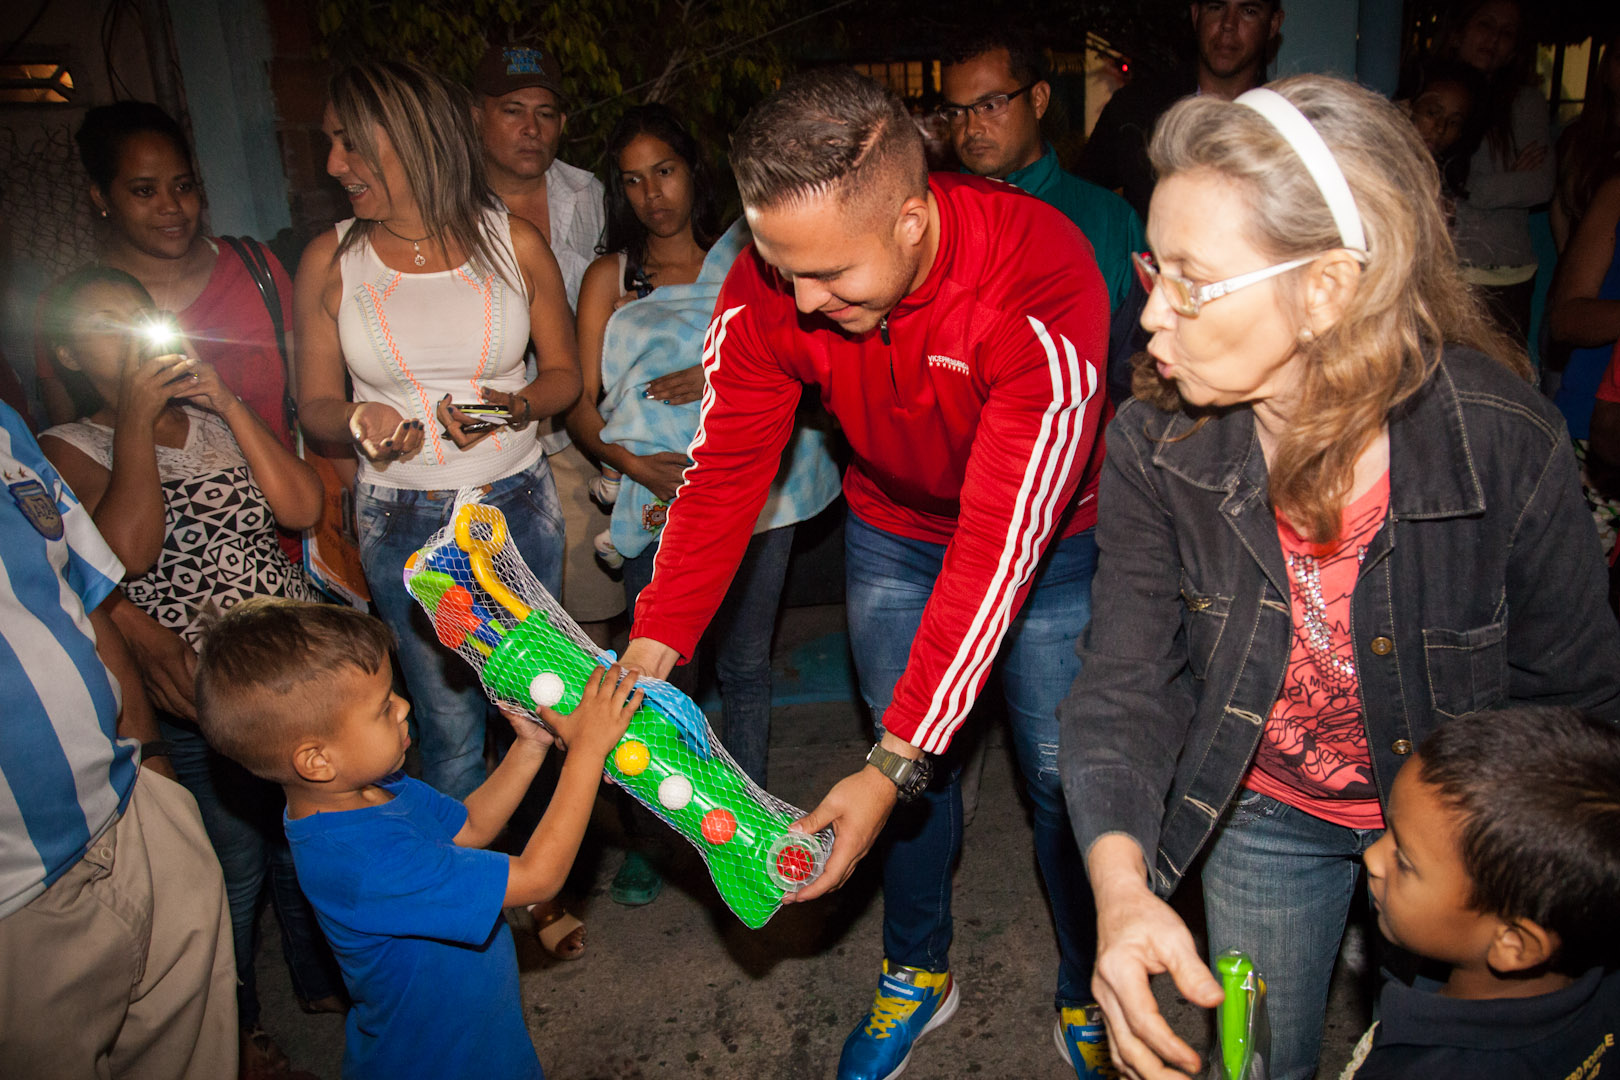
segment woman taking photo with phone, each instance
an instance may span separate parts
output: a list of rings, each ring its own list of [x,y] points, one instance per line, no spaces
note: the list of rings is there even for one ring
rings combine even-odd
[[[485,779],[484,732],[490,705],[460,659],[441,644],[401,580],[404,561],[448,520],[458,489],[480,488],[480,500],[505,512],[512,539],[531,570],[555,595],[559,588],[563,520],[534,421],[568,408],[580,392],[573,326],[556,260],[535,228],[502,209],[487,184],[466,93],[416,65],[377,61],[348,67],[332,78],[323,126],[331,144],[326,168],[349,197],[355,215],[309,244],[294,287],[300,423],[313,438],[354,444],[360,459],[355,501],[361,559],[377,611],[399,637],[399,656],[417,720],[423,780],[451,797],[464,798]],[[524,351],[534,341],[539,372],[531,382],[525,375]],[[455,407],[462,404],[497,407],[498,415],[473,417]],[[345,393],[345,375],[353,380],[354,400]]]

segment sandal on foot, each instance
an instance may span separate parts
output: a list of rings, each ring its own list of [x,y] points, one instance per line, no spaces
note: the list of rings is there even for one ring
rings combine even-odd
[[[632,851],[627,853],[624,862],[612,881],[609,892],[612,901],[624,906],[642,906],[651,903],[659,894],[663,886],[663,880],[654,866],[642,853]]]
[[[585,951],[585,926],[582,921],[564,909],[559,903],[531,905],[528,910],[534,921],[537,937],[543,949],[554,958],[563,961],[571,961],[579,959]]]

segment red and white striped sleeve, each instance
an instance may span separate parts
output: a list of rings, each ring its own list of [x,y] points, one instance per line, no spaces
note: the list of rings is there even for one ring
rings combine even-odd
[[[701,354],[705,377],[699,424],[688,454],[692,458],[661,535],[653,579],[638,597],[631,637],[645,637],[669,646],[688,659],[729,587],[746,548],[790,435],[804,385],[781,368],[767,342],[771,312],[782,305],[760,279],[757,258],[750,247],[738,258],[723,287]]]

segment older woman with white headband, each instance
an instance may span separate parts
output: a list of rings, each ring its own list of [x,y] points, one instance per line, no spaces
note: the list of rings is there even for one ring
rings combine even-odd
[[[1234,947],[1249,952],[1270,983],[1271,1080],[1309,1078],[1316,1070],[1328,984],[1366,849],[1380,835],[1389,788],[1403,760],[1440,720],[1519,702],[1566,703],[1620,721],[1620,631],[1604,607],[1604,570],[1561,419],[1524,379],[1525,359],[1494,328],[1458,277],[1433,165],[1406,119],[1384,100],[1347,82],[1307,75],[1225,101],[1205,96],[1180,102],[1161,119],[1149,149],[1158,177],[1138,270],[1151,295],[1141,322],[1154,335],[1136,374],[1136,395],[1111,424],[1098,510],[1099,563],[1081,673],[1061,709],[1063,785],[1099,906],[1100,953],[1094,981],[1116,1060],[1131,1076],[1163,1077],[1196,1071],[1200,1059],[1157,1012],[1148,977],[1168,971],[1187,999],[1209,1008],[1222,997],[1187,928],[1165,901],[1200,854],[1211,957]]]

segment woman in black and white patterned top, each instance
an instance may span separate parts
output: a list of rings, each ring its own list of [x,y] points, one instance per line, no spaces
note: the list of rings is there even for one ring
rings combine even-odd
[[[126,570],[123,592],[135,607],[174,635],[174,649],[187,657],[211,617],[254,595],[315,599],[302,569],[289,561],[277,541],[276,524],[295,530],[313,525],[321,512],[322,488],[313,470],[286,449],[265,423],[228,390],[211,367],[191,357],[184,339],[162,344],[146,332],[159,320],[145,287],[122,271],[92,267],[66,278],[47,299],[44,330],[52,361],[77,404],[81,419],[49,429],[40,439],[47,456],[76,491]],[[340,1007],[340,982],[300,890],[280,826],[282,798],[279,786],[252,776],[208,748],[190,717],[160,710],[160,724],[177,776],[196,798],[225,877],[235,940],[244,1056],[274,1060],[279,1054],[259,1027],[253,974],[255,910],[268,884],[287,940],[289,966],[298,997],[316,1007]]]

